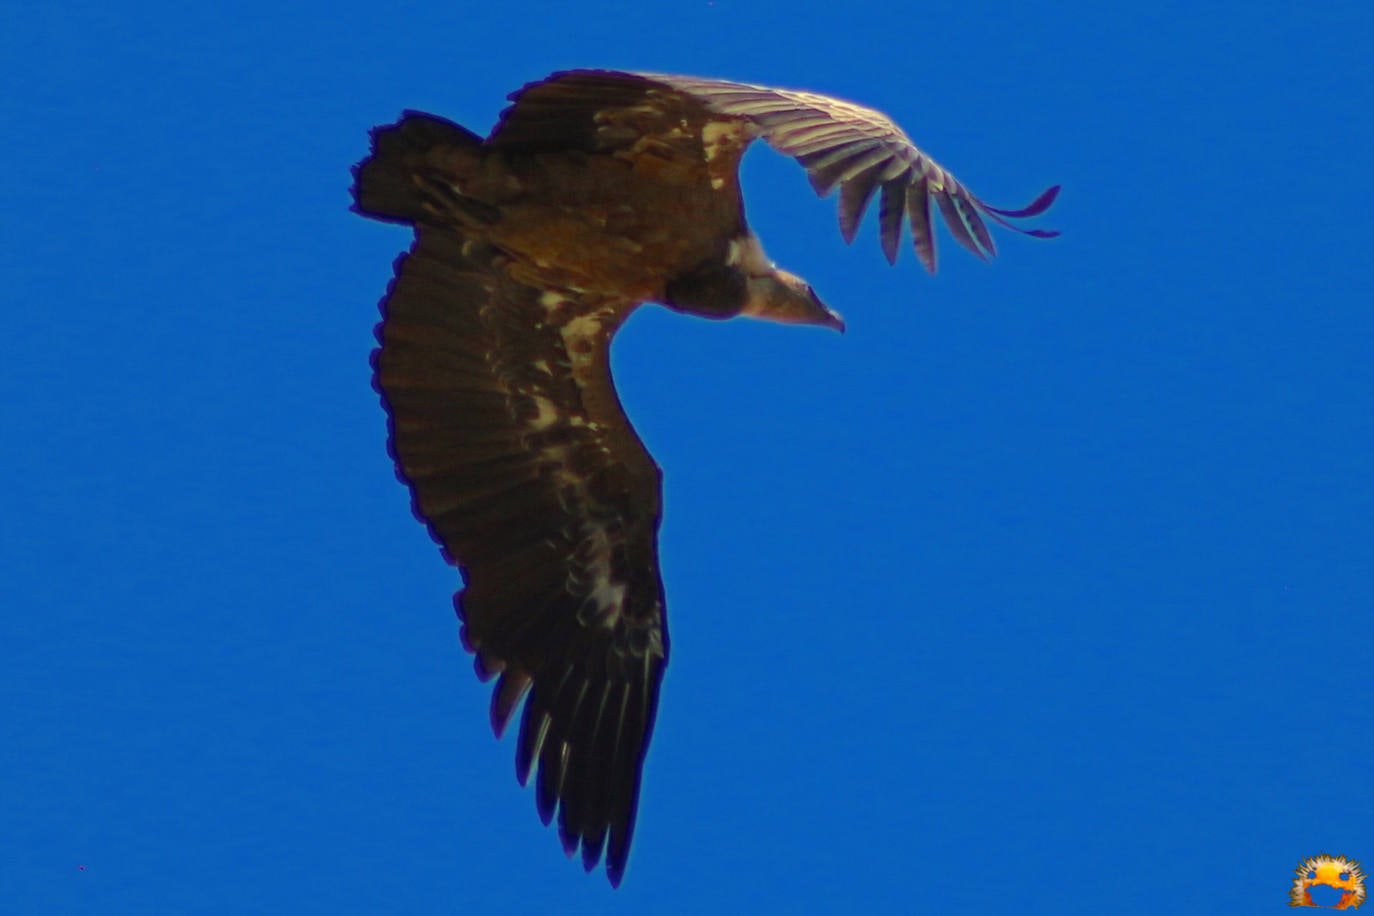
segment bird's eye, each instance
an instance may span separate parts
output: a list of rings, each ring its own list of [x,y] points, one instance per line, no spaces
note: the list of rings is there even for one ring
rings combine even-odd
[[[1315,869],[1308,872],[1307,876],[1309,880],[1315,879],[1316,875]]]

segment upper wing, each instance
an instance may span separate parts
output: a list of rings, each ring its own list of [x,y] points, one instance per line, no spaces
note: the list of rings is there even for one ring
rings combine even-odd
[[[823,196],[840,187],[839,222],[844,240],[851,242],[867,205],[880,190],[880,242],[889,261],[895,264],[905,212],[917,254],[928,270],[934,271],[936,262],[930,203],[934,199],[957,241],[982,258],[995,254],[995,246],[982,216],[1013,230],[1041,238],[1058,234],[1050,230],[1017,228],[1009,220],[1037,216],[1051,205],[1059,189],[1052,187],[1023,209],[1006,210],[988,206],[921,150],[885,114],[820,94],[684,76],[606,71],[566,71],[518,90],[489,142],[538,147],[545,137],[593,152],[635,143],[637,125],[649,112],[663,116],[657,132],[677,143],[728,149],[727,163],[733,172],[748,141],[758,135],[779,151],[797,158],[806,169],[815,190]],[[732,124],[748,126],[737,140],[727,127]]]
[[[374,381],[389,416],[389,445],[399,476],[411,489],[414,511],[462,573],[466,588],[455,597],[463,639],[483,680],[498,675],[490,711],[498,737],[528,690],[517,745],[517,775],[524,785],[537,761],[537,809],[547,825],[557,806],[560,837],[569,856],[581,845],[585,867],[594,867],[605,844],[608,875],[619,884],[633,831],[642,766],[651,733],[668,646],[656,541],[660,510],[660,472],[627,422],[612,388],[608,357],[610,336],[633,304],[590,300],[516,280],[499,252],[450,230],[421,224],[412,251],[398,260],[396,277],[383,301]]]

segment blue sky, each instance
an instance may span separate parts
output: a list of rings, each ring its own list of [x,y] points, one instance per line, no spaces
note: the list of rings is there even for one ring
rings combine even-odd
[[[60,4],[0,13],[4,332],[0,363],[0,506],[9,531],[0,548],[0,892],[10,913],[664,912],[1281,913],[1297,861],[1324,849],[1374,862],[1371,613],[1374,602],[1374,271],[1370,261],[1374,11],[1365,3],[1322,3],[1281,15],[1254,3],[939,3],[904,13],[887,3],[805,4],[360,4],[328,4],[242,4],[232,13],[168,4]],[[413,518],[384,452],[384,421],[367,370],[377,303],[408,233],[348,214],[348,168],[366,152],[366,129],[418,107],[486,132],[512,88],[568,66],[639,68],[816,89],[882,108],[989,203],[1017,207],[1054,182],[1066,190],[1043,224],[1065,233],[1049,243],[999,235],[1001,258],[984,265],[941,236],[941,273],[927,277],[906,246],[896,270],[883,262],[872,223],[848,249],[796,164],[759,147],[744,162],[748,215],[771,253],[847,316],[849,332],[697,321],[646,307],[619,334],[614,364],[627,410],[666,474],[662,553],[673,645],[625,886],[566,862],[513,777],[513,741],[495,742],[448,600],[457,580]]]

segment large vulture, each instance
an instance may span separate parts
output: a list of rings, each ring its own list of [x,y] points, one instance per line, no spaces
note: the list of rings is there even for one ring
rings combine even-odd
[[[876,111],[822,95],[682,76],[584,70],[562,72],[518,90],[487,140],[440,117],[414,112],[372,132],[372,152],[355,168],[355,209],[364,216],[414,226],[415,242],[397,261],[377,332],[375,383],[389,417],[389,449],[419,516],[465,584],[455,599],[462,640],[482,680],[496,678],[489,715],[499,737],[522,702],[515,770],[523,785],[537,768],[536,805],[546,825],[557,811],[560,841],[591,870],[605,851],[609,880],[620,883],[631,842],[641,777],[669,646],[657,552],[661,475],[618,404],[609,369],[609,341],[632,310],[646,301],[717,320],[743,314],[782,322],[844,327],[803,280],[774,266],[746,224],[737,169],[747,145],[757,137],[801,162],[818,194],[839,190],[840,233],[850,242],[870,200],[877,194],[881,248],[894,263],[904,220],[925,268],[935,270],[932,200],[958,242],[983,258],[995,252],[984,218],[1003,226],[1046,210],[1057,187],[1019,211],[985,205]]]

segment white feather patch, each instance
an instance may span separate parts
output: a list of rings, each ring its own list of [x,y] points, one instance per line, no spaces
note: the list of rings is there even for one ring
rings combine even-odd
[[[776,269],[774,263],[767,257],[757,237],[751,233],[731,240],[727,249],[726,264],[733,266],[738,266],[748,275],[759,276],[771,273]]]

